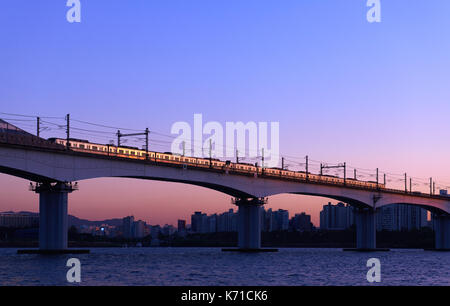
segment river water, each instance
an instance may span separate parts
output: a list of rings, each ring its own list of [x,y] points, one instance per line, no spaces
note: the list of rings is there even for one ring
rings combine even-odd
[[[369,258],[379,258],[381,265],[381,285],[450,285],[450,253],[418,250],[405,250],[395,249],[388,252],[363,253],[355,252],[344,252],[340,249],[305,249],[283,248],[275,253],[246,253],[222,252],[220,248],[92,248],[90,254],[72,255],[17,255],[17,249],[3,248],[0,252],[0,285],[74,285],[66,281],[66,274],[69,269],[66,265],[68,259],[72,257],[79,258],[81,265],[81,285],[172,285],[191,286],[225,285],[229,286],[250,285],[262,286],[269,285],[295,286],[300,285],[374,285],[367,281],[366,274],[369,269],[366,265]]]

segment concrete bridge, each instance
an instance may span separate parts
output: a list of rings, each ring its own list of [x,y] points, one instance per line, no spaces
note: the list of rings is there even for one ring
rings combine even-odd
[[[380,189],[365,189],[340,185],[323,184],[270,177],[234,174],[223,171],[179,165],[169,165],[152,161],[101,155],[90,153],[0,142],[0,172],[23,178],[38,183],[32,190],[39,193],[40,227],[40,250],[61,250],[67,248],[67,216],[68,194],[76,188],[71,182],[104,177],[120,177],[185,183],[212,189],[229,195],[235,198],[235,203],[239,208],[238,212],[239,248],[246,250],[260,249],[261,241],[260,207],[269,196],[286,193],[326,197],[345,202],[355,207],[356,227],[357,237],[356,248],[360,250],[376,250],[376,230],[375,215],[378,208],[393,204],[408,204],[421,206],[433,213],[435,229],[435,249],[450,249],[450,198],[445,197]]]

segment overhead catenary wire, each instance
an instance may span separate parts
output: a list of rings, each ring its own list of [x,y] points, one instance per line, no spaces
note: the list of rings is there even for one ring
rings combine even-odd
[[[143,131],[143,129],[128,128],[96,123],[75,118],[71,118],[71,122],[75,122],[79,124],[71,124],[71,128],[73,136],[88,136],[101,141],[114,141],[117,130],[121,130],[137,132]],[[66,128],[65,117],[48,116],[37,116],[0,112],[0,114],[7,116],[1,119],[15,123],[20,127],[33,131],[35,126],[29,123],[34,121],[39,117],[41,124],[40,131],[47,134],[51,132],[56,134],[65,132]],[[204,139],[195,139],[184,137],[180,135],[171,135],[150,129],[149,133],[154,136],[148,140],[154,146],[168,148],[173,142],[157,138],[159,137],[189,142],[189,146],[185,147],[185,152],[189,152],[192,154],[202,152],[203,156],[207,150]],[[280,154],[279,158],[283,157],[285,161],[285,167],[297,169],[295,170],[305,171],[306,164],[304,155],[296,155]],[[346,173],[356,170],[357,178],[371,179],[376,180],[376,169],[368,169],[351,165],[347,165]],[[379,175],[378,179],[385,179],[387,183],[405,183],[405,173],[394,173],[379,169]],[[411,181],[412,186],[419,186],[430,187],[430,182],[426,179],[411,175],[407,175],[407,179]],[[245,155],[248,151],[252,156],[239,155],[239,159],[248,162],[258,162],[262,157],[261,152],[252,152],[246,149]],[[308,172],[317,171],[321,164],[334,164],[309,158],[308,165],[309,169]],[[224,149],[230,152],[235,152],[235,145],[231,146],[227,143],[214,143],[214,151]],[[450,183],[433,179],[432,184],[438,188],[449,188]],[[142,137],[129,137],[126,144],[134,144],[139,147],[138,143],[144,140]],[[329,175],[342,176],[342,171],[329,171],[325,169],[324,174]],[[87,128],[82,125],[88,125],[95,128]],[[353,175],[346,176],[353,179]]]

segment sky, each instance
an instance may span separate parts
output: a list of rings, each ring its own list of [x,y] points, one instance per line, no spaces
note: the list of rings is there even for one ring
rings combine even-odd
[[[335,1],[331,0],[244,0],[150,0],[81,0],[81,23],[69,23],[66,19],[66,0],[35,1],[3,0],[0,11],[0,112],[37,116],[62,117],[69,112],[72,118],[114,126],[155,131],[169,135],[173,122],[182,121],[193,123],[194,114],[202,114],[204,121],[280,122],[280,154],[302,158],[307,154],[316,161],[345,162],[373,173],[378,166],[382,172],[400,174],[407,172],[415,178],[433,178],[442,186],[450,186],[449,133],[450,85],[450,2],[445,0],[425,1],[381,0],[381,23],[368,23],[366,0]],[[189,220],[190,213],[200,210],[207,213],[223,212],[233,207],[229,196],[199,187],[172,183],[112,178],[79,181],[80,189],[69,196],[69,213],[84,218],[95,220],[132,215],[153,224],[175,224],[178,218]],[[28,181],[0,174],[0,211],[38,210],[38,197],[27,190]],[[292,195],[279,195],[270,198],[266,208],[288,209],[291,215],[304,211],[312,215],[313,221],[318,226],[318,212],[329,199]],[[42,134],[48,138],[62,131],[48,130]],[[159,142],[151,143],[154,149],[168,151]],[[0,118],[12,118],[1,113]]]

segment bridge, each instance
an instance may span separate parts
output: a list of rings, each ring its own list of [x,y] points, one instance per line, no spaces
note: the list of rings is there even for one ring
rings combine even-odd
[[[118,177],[176,182],[200,186],[218,191],[230,195],[238,208],[238,249],[243,250],[261,250],[261,208],[270,196],[285,193],[326,197],[344,202],[353,206],[356,220],[356,250],[376,250],[376,225],[375,218],[377,209],[387,205],[398,204],[417,205],[432,212],[435,235],[435,249],[440,250],[450,250],[450,197],[431,194],[415,193],[382,188],[365,188],[343,184],[334,184],[280,176],[272,176],[264,172],[246,173],[234,172],[224,168],[200,167],[194,164],[175,163],[166,163],[162,160],[145,158],[139,159],[113,154],[99,154],[87,151],[77,151],[29,134],[2,132],[0,136],[0,172],[29,180],[36,183],[30,185],[30,190],[39,194],[40,229],[39,234],[39,249],[44,250],[67,250],[67,228],[68,194],[78,188],[76,182],[88,179],[107,177]]]

